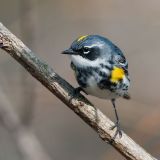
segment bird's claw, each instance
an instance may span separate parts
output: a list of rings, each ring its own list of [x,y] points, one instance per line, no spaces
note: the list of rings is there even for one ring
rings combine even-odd
[[[84,88],[78,87],[74,89],[73,94],[71,97],[69,101],[71,101],[74,97],[78,97],[81,91],[82,91],[86,94],[89,95],[82,89]]]
[[[116,122],[115,125],[114,125],[109,129],[114,130],[112,129],[116,128],[116,131],[114,137],[112,139],[114,140],[118,134],[121,139],[122,135],[122,129],[121,131],[120,123],[118,122]]]
[[[88,95],[83,88],[79,87],[78,87],[74,89],[74,93],[75,95],[80,94],[81,91],[85,93],[87,95]]]
[[[0,42],[0,48],[4,47],[3,46],[3,43]]]

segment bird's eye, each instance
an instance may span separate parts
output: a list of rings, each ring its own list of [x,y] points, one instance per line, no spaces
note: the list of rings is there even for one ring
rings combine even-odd
[[[83,50],[84,55],[85,54],[89,54],[90,50],[88,47],[84,47]]]

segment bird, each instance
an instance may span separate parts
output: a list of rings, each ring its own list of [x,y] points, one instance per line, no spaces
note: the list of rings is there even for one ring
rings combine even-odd
[[[130,85],[130,79],[128,69],[128,63],[123,53],[120,48],[107,38],[99,35],[83,35],[74,40],[69,48],[63,51],[62,54],[66,54],[69,55],[71,62],[71,67],[75,73],[75,77],[80,87],[75,88],[74,93],[77,94],[82,91],[87,94],[103,99],[110,100],[113,106],[115,114],[116,121],[114,125],[110,129],[112,130],[116,128],[116,131],[113,140],[118,134],[121,139],[122,135],[122,132],[119,118],[115,102],[117,98],[121,97],[125,99],[130,99],[130,96],[128,92],[128,89]]]

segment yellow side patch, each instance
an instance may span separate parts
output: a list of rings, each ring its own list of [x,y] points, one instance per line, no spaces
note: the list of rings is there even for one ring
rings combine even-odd
[[[81,36],[77,39],[77,43],[78,42],[86,38],[87,37],[89,36],[87,35],[83,35],[85,36]]]
[[[118,83],[119,80],[122,80],[125,75],[124,70],[122,68],[114,67],[114,68],[111,73],[111,80],[110,78],[111,82],[116,83]]]

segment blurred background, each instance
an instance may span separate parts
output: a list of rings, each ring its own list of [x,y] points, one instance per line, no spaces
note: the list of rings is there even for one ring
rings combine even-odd
[[[66,80],[76,87],[77,85],[70,67],[69,58],[59,53],[69,47],[72,41],[81,35],[90,34],[99,34],[107,37],[119,46],[125,54],[129,63],[129,70],[131,78],[131,84],[130,91],[132,98],[130,101],[119,99],[117,105],[122,127],[126,133],[142,146],[150,153],[160,159],[160,96],[159,91],[160,73],[159,69],[160,51],[160,0],[154,0],[150,1],[142,0],[100,0],[96,1],[88,0],[83,0],[79,1],[75,0],[16,0],[12,1],[8,0],[0,0],[0,21],[17,36],[42,59],[52,66],[56,72]],[[61,160],[65,158],[67,160],[95,160],[116,159],[120,160],[124,159],[118,152],[109,145],[102,141],[95,132],[67,107],[31,76],[14,60],[8,55],[3,53],[0,49],[0,83],[1,93],[5,94],[16,112],[27,127],[31,128],[50,157],[55,160]],[[9,131],[7,131],[3,125],[0,125],[0,160],[18,160],[22,159],[17,147]],[[113,109],[110,102],[89,96],[87,97],[108,116],[113,120],[115,119]]]

